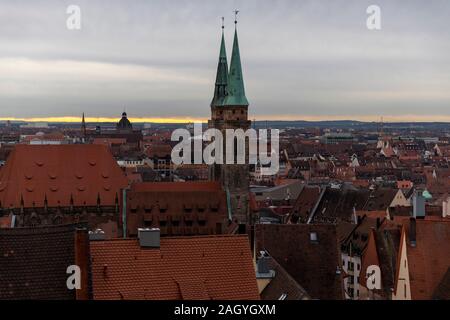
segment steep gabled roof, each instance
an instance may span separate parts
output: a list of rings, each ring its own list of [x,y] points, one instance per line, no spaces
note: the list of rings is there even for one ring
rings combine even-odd
[[[364,210],[369,211],[374,211],[387,210],[397,194],[399,190],[390,188],[380,188],[373,191],[372,192],[365,206],[364,205]]]
[[[269,270],[275,271],[274,277],[261,293],[261,300],[279,300],[282,295],[285,295],[285,300],[309,300],[310,298],[308,294],[303,287],[300,286],[295,280],[274,258],[270,257],[267,262]]]
[[[435,290],[433,295],[433,299],[438,300],[450,300],[450,265],[445,274],[440,282],[438,286]]]
[[[369,231],[369,238],[367,246],[362,258],[361,275],[358,280],[362,286],[366,286],[366,279],[365,275],[368,267],[371,265],[377,265],[380,267],[381,275],[381,281],[382,285],[381,290],[376,292],[381,294],[384,298],[389,299],[394,289],[398,256],[400,248],[400,242],[401,230],[397,227],[390,224],[388,228],[385,223],[384,228],[382,228],[377,230],[373,229]]]
[[[327,224],[314,225],[298,224],[283,225],[267,224],[256,224],[255,229],[256,244],[255,247],[256,252],[263,251],[267,251],[296,281],[299,285],[303,287],[312,299],[318,299],[331,300],[344,298],[343,283],[342,275],[340,271],[341,259],[341,254],[338,242],[338,235],[335,225]],[[311,241],[311,233],[315,233],[317,237],[317,241]]]
[[[406,232],[406,236],[408,264],[410,276],[411,296],[413,300],[432,299],[433,293],[439,285],[447,271],[450,264],[450,251],[447,244],[450,243],[450,221],[420,220],[416,218],[416,245],[412,247],[410,242],[411,230],[411,220],[405,218],[402,222]]]
[[[0,300],[5,299],[55,299],[59,300],[76,299],[75,290],[68,290],[66,283],[68,276],[66,272],[68,266],[77,264],[75,244],[76,229],[85,225],[66,225],[47,227],[21,228],[0,229]],[[88,245],[83,252],[88,260]],[[87,231],[83,234],[87,239]]]
[[[120,194],[120,189],[127,186],[127,180],[106,146],[82,144],[72,145],[17,145],[8,158],[6,164],[0,172],[0,204],[5,208],[13,207],[17,208],[22,205],[22,198],[24,207],[43,207],[46,198],[48,207],[65,206],[70,206],[73,198],[73,205],[78,206],[86,205],[91,206],[97,205],[97,198],[100,197],[101,205],[115,205],[116,194]]]

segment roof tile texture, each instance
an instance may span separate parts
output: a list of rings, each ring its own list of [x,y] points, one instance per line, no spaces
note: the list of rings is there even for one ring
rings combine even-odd
[[[286,225],[264,224],[257,224],[255,227],[256,241],[256,248],[257,252],[265,250],[295,279],[297,283],[305,289],[312,299],[322,299],[326,300],[343,299],[343,288],[342,275],[336,272],[341,263],[340,251],[338,243],[338,237],[336,226],[331,224],[303,225],[305,224]],[[310,241],[310,233],[316,233],[318,241]]]
[[[132,239],[91,242],[93,285],[94,299],[152,299],[156,300],[189,299],[221,299],[225,300],[242,299],[259,299],[258,291],[248,238],[244,236],[209,236],[205,237],[188,237],[161,238],[160,249],[141,248],[138,240]]]
[[[67,277],[66,270],[68,266],[75,264],[75,252],[74,245],[76,224],[54,227],[0,229],[0,299],[56,299],[60,300],[75,299],[75,291],[69,291],[66,286]]]
[[[20,207],[22,197],[25,207],[43,207],[46,196],[49,207],[62,206],[70,206],[71,196],[73,197],[73,205],[78,206],[86,205],[91,206],[97,205],[97,196],[100,195],[101,205],[115,205],[116,192],[120,194],[120,189],[127,185],[127,179],[106,147],[101,145],[45,145],[41,146],[25,145],[17,145],[9,157],[4,167],[0,173],[0,200],[3,207]]]

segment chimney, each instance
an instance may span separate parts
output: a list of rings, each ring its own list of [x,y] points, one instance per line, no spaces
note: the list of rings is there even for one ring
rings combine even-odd
[[[256,264],[256,278],[259,279],[270,279],[274,277],[275,275],[275,271],[270,269],[268,263],[268,262],[270,258],[267,253],[266,251],[260,251],[260,255],[257,259]]]
[[[442,217],[445,218],[448,216],[450,217],[450,197],[448,198],[444,201],[443,200],[443,204],[442,209],[443,207],[442,213]]]
[[[413,217],[416,218],[423,219],[425,216],[425,199],[422,194],[421,192],[418,192],[414,194],[413,199]]]
[[[91,298],[91,294],[89,276],[89,262],[90,258],[89,253],[90,252],[89,245],[89,241],[88,234],[86,229],[75,229],[75,241],[74,245],[75,249],[75,264],[80,268],[81,272],[81,288],[76,290],[76,300],[88,300]]]
[[[412,247],[416,247],[416,219],[413,217],[411,217],[410,220],[410,225],[409,236],[410,244]]]
[[[261,256],[257,259],[257,272],[260,274],[266,274],[270,272],[268,265],[268,258],[265,253],[266,252],[261,252]]]
[[[144,248],[160,248],[160,229],[158,228],[139,228],[138,231],[138,235],[140,246]]]

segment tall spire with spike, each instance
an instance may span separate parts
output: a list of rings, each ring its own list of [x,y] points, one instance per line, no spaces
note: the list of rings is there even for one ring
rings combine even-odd
[[[84,138],[86,137],[86,130],[85,115],[83,111],[82,116],[82,124],[81,126],[83,139]]]
[[[224,33],[224,17],[222,17],[222,34],[219,59],[217,70],[215,86],[214,96],[211,103],[211,107],[215,107],[222,106],[227,93],[228,75],[228,66],[225,46]]]
[[[233,46],[228,79],[227,96],[225,100],[224,105],[229,106],[248,106],[249,103],[245,95],[244,83],[243,78],[241,63],[239,46],[238,42],[237,27],[237,15],[239,11],[235,9],[235,30]]]

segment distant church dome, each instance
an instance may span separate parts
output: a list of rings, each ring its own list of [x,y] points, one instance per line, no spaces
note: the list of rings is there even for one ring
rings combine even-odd
[[[117,129],[122,130],[128,130],[132,129],[132,125],[130,121],[129,121],[127,117],[127,113],[123,111],[121,120],[119,121],[117,125]]]

